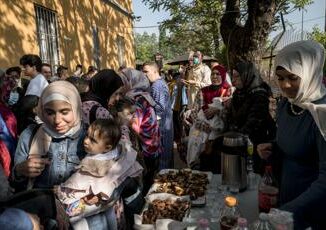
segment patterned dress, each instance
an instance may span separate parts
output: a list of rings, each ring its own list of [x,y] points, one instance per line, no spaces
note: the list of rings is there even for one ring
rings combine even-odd
[[[93,106],[98,106],[98,108],[96,110],[96,119],[105,119],[112,118],[112,117],[109,111],[105,108],[98,102],[94,101],[84,101],[82,104],[82,118],[84,123],[88,125],[89,125],[90,121],[90,112]]]

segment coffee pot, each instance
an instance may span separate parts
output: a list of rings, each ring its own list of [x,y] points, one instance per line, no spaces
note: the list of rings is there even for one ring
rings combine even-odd
[[[229,132],[224,134],[223,138],[223,142],[221,154],[221,164],[222,184],[230,188],[237,188],[240,192],[244,191],[247,187],[247,169],[246,165],[247,149],[248,137],[240,133],[236,132]]]

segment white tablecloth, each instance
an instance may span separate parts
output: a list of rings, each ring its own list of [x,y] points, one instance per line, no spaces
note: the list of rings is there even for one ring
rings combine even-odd
[[[219,218],[219,211],[222,205],[224,205],[223,200],[224,194],[218,189],[221,184],[221,175],[214,174],[211,182],[208,186],[208,189],[206,197],[206,205],[203,207],[192,207],[190,213],[189,218],[185,219],[189,226],[188,230],[195,229],[197,222],[200,218],[205,218],[209,220],[211,229],[219,229],[218,216]],[[237,198],[238,202],[238,206],[242,217],[246,218],[249,224],[253,222],[258,219],[258,198],[257,189],[251,190],[246,189],[244,192],[236,194],[231,194]]]

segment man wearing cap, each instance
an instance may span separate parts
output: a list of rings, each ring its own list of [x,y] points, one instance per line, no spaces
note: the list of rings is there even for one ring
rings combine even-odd
[[[209,67],[206,64],[202,63],[203,56],[201,52],[199,51],[198,51],[193,54],[192,60],[193,62],[193,66],[189,71],[189,75],[188,73],[187,79],[181,81],[187,86],[188,102],[188,107],[190,110],[193,106],[195,99],[196,96],[199,90],[204,87],[211,85],[211,71]]]

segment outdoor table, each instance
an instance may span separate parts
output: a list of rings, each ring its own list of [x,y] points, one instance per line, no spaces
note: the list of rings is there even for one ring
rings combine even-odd
[[[207,218],[210,222],[210,229],[219,229],[219,224],[218,219],[221,206],[224,205],[223,197],[226,196],[218,189],[221,184],[221,175],[217,174],[214,174],[208,188],[206,195],[206,205],[203,207],[193,207],[191,208],[189,217],[185,220],[188,226],[187,230],[195,229],[197,225],[197,221],[201,218]],[[235,196],[238,201],[238,206],[242,217],[246,218],[249,224],[253,223],[254,221],[258,219],[259,212],[258,211],[258,193],[257,189],[250,190],[248,189],[243,192],[235,194],[229,194]]]

